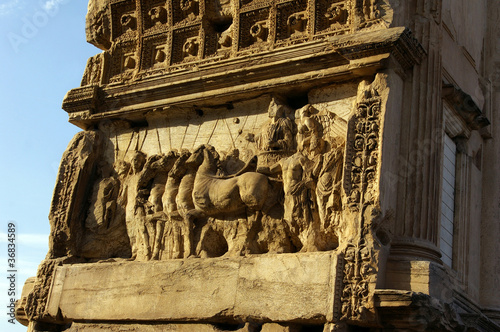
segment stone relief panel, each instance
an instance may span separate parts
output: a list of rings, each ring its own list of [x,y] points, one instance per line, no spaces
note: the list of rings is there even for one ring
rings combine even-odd
[[[382,125],[387,91],[383,74],[378,74],[372,82],[355,80],[314,88],[299,95],[264,94],[254,98],[220,105],[188,107],[172,106],[152,108],[136,120],[107,119],[100,122],[96,128],[78,134],[68,148],[61,163],[60,180],[56,188],[50,217],[52,229],[49,258],[85,262],[130,260],[144,261],[311,252],[332,251],[339,257],[342,283],[336,296],[338,302],[337,321],[352,322],[376,320],[373,297],[378,275],[389,242],[379,239],[377,226],[381,219],[378,200]]]
[[[106,55],[103,59],[112,63],[98,68],[105,79],[100,84],[129,82],[188,68],[194,68],[200,64],[234,58],[258,52],[275,50],[293,45],[321,40],[333,35],[348,34],[365,29],[378,29],[387,27],[385,21],[380,18],[385,7],[383,0],[292,0],[254,1],[220,0],[171,0],[167,1],[151,0],[91,0],[87,17],[87,40],[105,50]],[[87,80],[83,80],[82,85],[92,84]],[[94,68],[93,64],[89,62],[88,66]]]
[[[78,251],[78,256],[91,260],[114,258],[149,260],[271,253],[325,251],[337,248],[341,242],[342,229],[346,227],[345,212],[351,202],[346,196],[343,189],[345,167],[344,162],[348,124],[347,119],[352,110],[356,84],[341,88],[334,86],[310,91],[307,99],[312,103],[300,105],[277,95],[268,95],[219,107],[186,109],[178,108],[152,109],[146,116],[147,123],[135,123],[123,120],[108,120],[101,123],[95,132],[101,139],[102,160],[92,162],[87,189],[89,193],[87,201],[82,203],[81,223],[84,236],[76,242],[68,241],[77,251],[63,250],[54,256],[62,257]],[[69,155],[75,154],[70,147]]]

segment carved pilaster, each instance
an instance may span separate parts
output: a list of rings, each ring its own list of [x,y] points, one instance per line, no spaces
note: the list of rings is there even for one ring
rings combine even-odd
[[[413,68],[411,79],[405,87],[401,128],[405,128],[401,136],[401,144],[400,159],[405,162],[400,166],[398,186],[398,205],[395,229],[395,242],[392,247],[392,253],[406,255],[410,254],[436,260],[440,259],[437,248],[440,202],[442,127],[443,119],[441,96],[442,75],[441,56],[439,45],[441,30],[439,25],[441,1],[437,0],[428,1],[418,0],[405,3],[408,11],[415,13],[412,30],[416,39],[420,42],[427,53],[427,57],[418,65]]]
[[[372,236],[374,220],[378,217],[378,194],[380,155],[380,123],[382,115],[382,100],[375,86],[362,81],[358,94],[358,100],[348,125],[348,143],[346,149],[344,189],[347,199],[347,205],[349,210],[347,219],[352,221],[350,238],[347,242],[344,257],[345,262],[344,269],[341,316],[342,321],[354,322],[375,320],[375,314],[373,302],[373,294],[379,268],[379,251]]]

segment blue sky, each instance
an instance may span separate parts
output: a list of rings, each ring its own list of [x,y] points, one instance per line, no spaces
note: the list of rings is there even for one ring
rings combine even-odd
[[[0,0],[0,109],[1,113],[0,150],[2,156],[0,160],[0,308],[0,331],[26,331],[25,327],[17,323],[13,325],[7,322],[7,305],[9,298],[7,291],[7,224],[12,221],[17,225],[17,288],[19,296],[26,277],[35,276],[37,266],[47,253],[49,228],[48,214],[60,158],[70,140],[80,129],[68,123],[68,115],[60,108],[66,91],[79,86],[87,59],[101,51],[85,41],[85,17],[87,6],[87,0]]]

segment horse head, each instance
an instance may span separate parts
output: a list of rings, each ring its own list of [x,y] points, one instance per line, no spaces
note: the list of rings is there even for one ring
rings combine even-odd
[[[171,151],[169,151],[166,155],[165,154],[161,160],[161,167],[165,169],[170,170],[173,166],[179,157],[179,153],[177,151],[173,150]]]
[[[189,157],[185,162],[186,167],[198,168],[204,161],[205,157],[204,156],[204,150],[206,149],[206,145],[201,145],[193,151]]]
[[[206,174],[210,174],[214,175],[220,167],[220,163],[221,163],[219,154],[218,153],[214,147],[210,145],[204,145],[203,154],[203,162],[200,166],[200,171]]]

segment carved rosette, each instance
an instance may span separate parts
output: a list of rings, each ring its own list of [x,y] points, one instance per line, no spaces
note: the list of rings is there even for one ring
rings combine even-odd
[[[208,63],[289,46],[300,43],[310,42],[330,36],[348,34],[377,25],[381,21],[379,7],[376,0],[318,0],[228,1],[222,5],[216,0],[110,0],[109,4],[100,8],[89,8],[87,27],[87,39],[104,50],[103,62],[90,61],[82,86],[98,83],[105,84],[140,80],[177,70],[194,67],[201,63]]]
[[[374,248],[371,232],[371,212],[377,205],[378,170],[379,156],[381,108],[382,100],[377,90],[368,86],[362,92],[362,96],[356,106],[354,113],[349,122],[348,135],[348,143],[346,157],[346,169],[345,190],[349,212],[354,216],[357,234],[347,245],[344,254],[345,263],[344,268],[341,315],[341,321],[357,321],[373,319],[374,315],[372,302],[373,294],[371,286],[376,282],[378,254]]]

